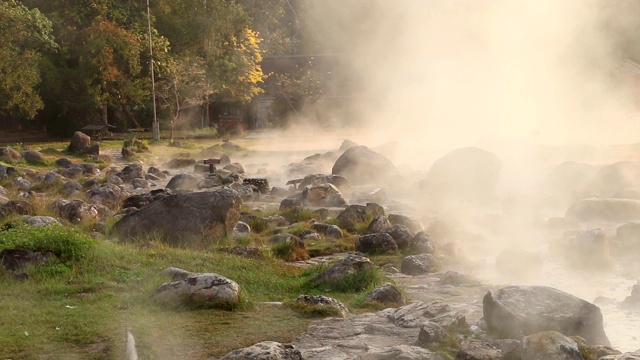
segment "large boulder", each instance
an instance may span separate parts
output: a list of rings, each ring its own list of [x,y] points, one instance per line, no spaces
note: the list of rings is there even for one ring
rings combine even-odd
[[[603,319],[599,308],[593,304],[556,289],[544,286],[508,286],[497,290],[491,290],[483,298],[483,313],[489,332],[501,338],[512,338],[516,339],[542,331],[557,331],[567,336],[580,336],[587,340],[588,344],[611,345],[603,329]]]
[[[69,145],[67,149],[69,153],[75,153],[82,152],[87,150],[90,144],[91,140],[89,136],[77,130],[73,135]]]
[[[319,185],[328,183],[333,185],[339,189],[344,190],[349,189],[349,185],[348,181],[345,177],[338,175],[315,174],[311,174],[304,177],[302,181],[298,187],[303,188],[310,185]]]
[[[371,302],[378,303],[382,304],[386,306],[396,307],[405,306],[405,300],[402,294],[393,284],[389,283],[385,283],[382,285],[377,287],[367,294],[363,302]]]
[[[370,270],[373,266],[372,262],[367,257],[356,254],[349,254],[341,261],[333,264],[325,270],[314,277],[311,281],[314,283],[318,283],[337,282],[345,278]]]
[[[598,221],[623,223],[629,221],[640,220],[640,200],[626,199],[602,198],[591,198],[579,200],[573,203],[566,212],[565,217],[571,220],[583,222],[589,222]]]
[[[352,185],[372,184],[389,183],[398,178],[399,174],[398,170],[392,162],[384,156],[371,150],[365,146],[356,146],[348,149],[337,159],[332,169],[332,174],[346,177]]]
[[[144,170],[141,164],[134,163],[126,166],[120,171],[115,174],[117,177],[121,178],[123,182],[129,181],[134,178],[144,177]]]
[[[437,272],[440,268],[440,263],[433,255],[424,253],[426,254],[412,255],[408,256],[403,259],[401,265],[401,273],[409,275],[420,275]]]
[[[146,206],[138,211],[129,214],[120,219],[113,227],[115,233],[125,239],[129,239],[156,234],[172,245],[200,247],[204,247],[214,240],[219,239],[231,233],[240,217],[241,198],[236,191],[229,189],[217,189],[213,191],[172,195],[163,198]]]
[[[27,201],[23,200],[11,200],[0,204],[0,220],[12,215],[35,215],[36,210],[33,204]]]
[[[152,298],[157,301],[170,304],[177,305],[184,301],[192,304],[201,305],[210,305],[233,308],[239,303],[240,291],[240,287],[236,282],[218,274],[212,273],[200,273],[191,275],[179,280],[163,284],[155,290]]]
[[[249,359],[256,360],[302,360],[304,359],[300,351],[291,345],[285,345],[271,341],[264,341],[245,348],[234,350],[219,360],[245,360]]]
[[[144,194],[131,196],[125,199],[122,205],[122,208],[131,208],[131,207],[139,209],[150,204],[168,196],[172,195],[172,191],[169,189],[158,189]]]
[[[488,151],[473,147],[467,147],[454,150],[443,157],[435,161],[429,170],[426,177],[421,184],[422,188],[435,199],[443,201],[450,200],[460,200],[478,202],[484,202],[490,199],[498,182],[502,166],[501,160],[494,154]]]
[[[297,298],[296,303],[304,304],[317,307],[326,307],[334,309],[334,311],[342,317],[347,317],[349,313],[348,309],[339,301],[333,298],[320,295],[306,295],[302,294]]]
[[[94,220],[98,218],[99,214],[96,205],[90,205],[81,200],[71,200],[59,199],[51,205],[52,210],[56,213],[56,215],[69,221],[72,223],[77,224],[84,221]]]
[[[393,238],[397,245],[399,249],[405,249],[413,246],[412,242],[414,236],[411,231],[407,226],[398,224],[391,227],[383,230],[383,232],[389,234]]]

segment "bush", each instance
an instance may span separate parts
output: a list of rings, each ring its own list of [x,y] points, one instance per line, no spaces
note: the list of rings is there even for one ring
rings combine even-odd
[[[13,248],[24,248],[29,250],[42,252],[49,251],[57,255],[61,261],[65,262],[79,259],[85,255],[87,251],[94,246],[94,242],[90,236],[76,229],[53,224],[45,227],[31,227],[26,225],[22,225],[0,232],[0,249]]]
[[[269,230],[270,229],[270,225],[269,224],[264,218],[260,217],[254,217],[256,218],[249,219],[247,222],[253,232],[257,234],[261,234]]]

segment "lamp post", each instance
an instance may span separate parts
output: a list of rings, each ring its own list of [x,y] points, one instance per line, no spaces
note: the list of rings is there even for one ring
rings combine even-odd
[[[153,140],[160,140],[160,131],[157,116],[156,106],[155,85],[154,62],[153,57],[152,34],[151,30],[150,13],[149,0],[147,0],[148,29],[149,33],[149,45],[151,72],[152,89],[153,107],[153,122],[152,126],[153,136]]]

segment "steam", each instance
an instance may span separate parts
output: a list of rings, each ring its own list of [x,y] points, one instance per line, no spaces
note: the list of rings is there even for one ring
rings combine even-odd
[[[609,15],[603,2],[594,0],[580,1],[463,1],[331,1],[313,2],[309,15],[318,20],[313,23],[323,46],[351,58],[350,70],[358,99],[354,103],[362,125],[376,132],[410,141],[454,147],[474,145],[492,147],[498,144],[587,144],[630,141],[629,134],[638,128],[631,119],[630,97],[617,73],[623,58],[617,52],[617,42],[605,25]]]

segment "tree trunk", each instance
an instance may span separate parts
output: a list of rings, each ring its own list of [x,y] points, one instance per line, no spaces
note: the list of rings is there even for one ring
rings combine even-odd
[[[102,108],[102,112],[101,117],[102,117],[102,121],[104,124],[108,124],[108,108],[106,103]]]

